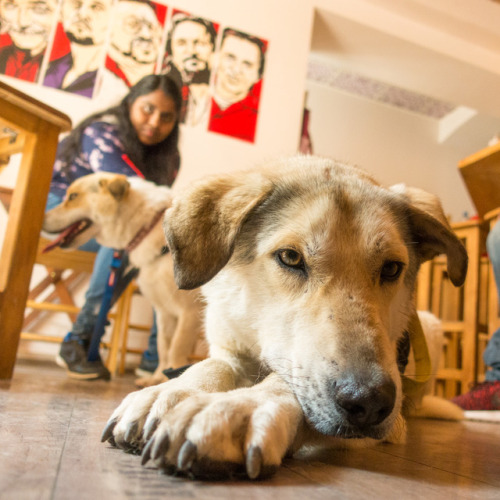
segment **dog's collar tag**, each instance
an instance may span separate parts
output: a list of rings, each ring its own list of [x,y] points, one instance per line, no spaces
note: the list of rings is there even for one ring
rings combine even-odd
[[[402,374],[403,392],[408,395],[418,393],[428,381],[431,375],[431,363],[427,344],[423,330],[420,321],[416,312],[414,312],[411,317],[408,327],[408,332],[411,346],[413,347],[413,352],[415,364],[415,378],[409,378]]]

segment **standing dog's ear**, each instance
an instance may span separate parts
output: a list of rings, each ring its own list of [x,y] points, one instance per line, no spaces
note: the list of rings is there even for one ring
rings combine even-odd
[[[259,173],[249,172],[236,176],[215,177],[202,181],[174,199],[172,206],[166,213],[164,221],[164,229],[169,247],[173,257],[175,279],[179,289],[191,289],[201,286],[215,276],[229,260],[233,252],[235,240],[243,223],[252,210],[264,200],[272,190],[272,183]]]
[[[117,201],[121,201],[125,196],[128,192],[130,185],[128,180],[126,176],[122,175],[118,175],[108,183],[107,187],[109,191],[112,195]]]
[[[441,204],[436,196],[416,188],[409,188],[402,185],[390,187],[391,192],[400,193],[409,206],[409,219],[416,250],[422,262],[429,260],[440,254],[447,254],[447,268],[450,279],[455,286],[461,286],[464,282],[467,271],[468,257],[464,246],[452,231],[444,214]]]
[[[121,174],[117,174],[113,175],[108,174],[104,177],[99,179],[98,185],[100,189],[107,190],[115,198],[119,201],[126,195],[130,186],[129,182],[126,176]]]

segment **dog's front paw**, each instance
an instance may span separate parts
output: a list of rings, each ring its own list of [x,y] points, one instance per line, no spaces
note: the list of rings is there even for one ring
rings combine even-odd
[[[286,452],[292,447],[301,420],[302,414],[296,402],[286,397],[263,398],[261,393],[252,394],[252,389],[240,389],[228,393],[198,394],[181,402],[162,419],[153,435],[143,449],[142,460],[143,465],[149,460],[171,473],[178,473],[201,479],[213,479],[247,476],[251,478],[264,477],[274,473]]]
[[[131,393],[125,397],[121,404],[117,407],[108,421],[102,434],[101,442],[107,441],[127,452],[140,453],[145,443],[152,435],[165,413],[179,402],[194,393],[178,387],[177,381],[170,381],[162,384],[153,386]]]
[[[106,441],[129,452],[140,452],[146,442],[153,434],[157,426],[176,405],[185,399],[195,394],[219,391],[229,391],[233,389],[235,384],[232,369],[227,363],[214,359],[207,359],[194,365],[179,377],[169,381],[134,392],[128,395],[114,411],[103,432],[101,440]]]

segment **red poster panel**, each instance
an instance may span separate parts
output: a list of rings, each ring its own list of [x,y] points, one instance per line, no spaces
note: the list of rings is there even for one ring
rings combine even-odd
[[[266,53],[268,45],[267,41],[249,34],[230,28],[226,28],[223,33],[218,53],[218,64],[216,69],[208,130],[254,143],[259,110],[260,96],[262,87]]]
[[[56,21],[57,7],[57,0],[0,0],[0,73],[27,81],[32,82],[38,81],[41,66],[49,41],[53,26]]]

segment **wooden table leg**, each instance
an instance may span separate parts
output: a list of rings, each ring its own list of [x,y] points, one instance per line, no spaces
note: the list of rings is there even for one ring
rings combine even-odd
[[[37,250],[37,245],[44,215],[46,200],[50,184],[60,129],[46,122],[37,133],[26,133],[26,140],[16,185],[13,195],[1,258],[0,277],[0,337],[2,344],[0,351],[0,379],[12,378],[26,301],[29,290],[29,284]]]

